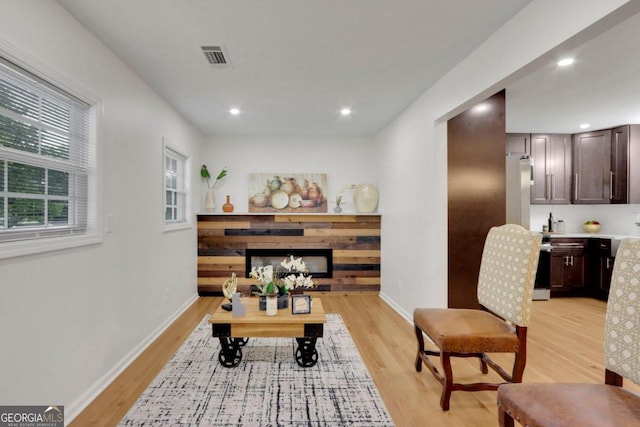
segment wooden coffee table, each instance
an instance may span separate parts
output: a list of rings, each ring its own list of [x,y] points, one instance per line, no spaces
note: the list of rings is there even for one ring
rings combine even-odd
[[[212,336],[219,338],[221,347],[219,355],[219,361],[223,367],[236,367],[242,359],[242,348],[250,337],[291,337],[296,339],[298,346],[295,352],[296,361],[300,367],[312,367],[317,363],[318,355],[315,347],[317,338],[323,336],[323,329],[326,319],[322,303],[319,298],[312,298],[311,314],[291,314],[291,308],[279,309],[277,316],[267,316],[265,311],[259,311],[257,298],[243,298],[246,311],[244,316],[233,317],[232,312],[225,311],[220,305],[210,318],[208,322],[212,324]]]

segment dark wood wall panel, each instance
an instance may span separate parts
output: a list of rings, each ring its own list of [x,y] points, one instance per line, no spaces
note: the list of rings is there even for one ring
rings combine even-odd
[[[454,308],[476,308],[480,306],[477,300],[477,282],[484,243],[487,233],[492,226],[504,224],[506,219],[505,132],[505,94],[504,90],[481,103],[487,105],[484,110],[472,108],[448,121],[448,300],[448,306]]]
[[[234,271],[238,278],[239,292],[249,292],[251,285],[255,283],[254,279],[245,277],[245,254],[247,249],[332,249],[333,259],[333,278],[316,278],[320,290],[331,291],[347,291],[351,290],[380,291],[380,253],[381,217],[377,215],[262,215],[239,214],[237,215],[198,215],[198,291],[200,295],[213,294],[220,294],[222,284]]]

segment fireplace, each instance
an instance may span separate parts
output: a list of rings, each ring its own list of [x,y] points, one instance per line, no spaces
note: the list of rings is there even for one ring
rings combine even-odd
[[[262,249],[246,249],[245,277],[250,277],[249,274],[253,267],[258,267],[272,265],[275,270],[285,258],[292,256],[295,258],[302,258],[311,276],[315,278],[332,278],[333,274],[333,257],[331,249],[273,249],[266,248]]]

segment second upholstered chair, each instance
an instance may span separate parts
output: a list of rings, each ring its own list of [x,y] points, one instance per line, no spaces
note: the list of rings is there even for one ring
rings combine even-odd
[[[501,383],[483,382],[462,384],[454,382],[450,357],[475,357],[479,359],[481,371],[486,374],[489,366],[507,382],[521,382],[526,362],[526,334],[531,312],[532,296],[541,242],[541,235],[529,231],[518,225],[509,224],[491,228],[485,241],[478,280],[477,294],[479,302],[484,309],[458,309],[416,308],[413,313],[414,327],[418,343],[418,349],[415,365],[416,371],[421,371],[423,362],[443,387],[440,403],[443,410],[448,410],[451,393],[455,391],[469,391],[496,390]],[[515,353],[514,365],[510,374],[492,360],[486,353]],[[438,351],[425,349],[424,334],[438,347]],[[429,356],[440,357],[443,374],[438,369]]]
[[[499,422],[501,427],[513,427],[514,419],[524,426],[575,427],[607,427],[640,426],[640,395],[622,388],[624,377],[640,385],[640,239],[624,239],[618,249],[613,271],[606,314],[604,351],[605,373],[605,384],[547,383],[508,384],[500,387],[498,393]]]

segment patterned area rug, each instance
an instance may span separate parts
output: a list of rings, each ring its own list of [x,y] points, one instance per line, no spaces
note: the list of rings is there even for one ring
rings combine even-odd
[[[316,346],[319,356],[317,365],[310,368],[300,368],[295,361],[294,354],[297,344],[295,339],[277,338],[251,338],[243,350],[243,359],[236,368],[224,368],[218,363],[219,339],[211,337],[211,327],[206,316],[138,400],[121,422],[122,426],[348,426],[374,427],[394,425],[349,333],[338,314],[328,314],[323,338],[319,338]]]

